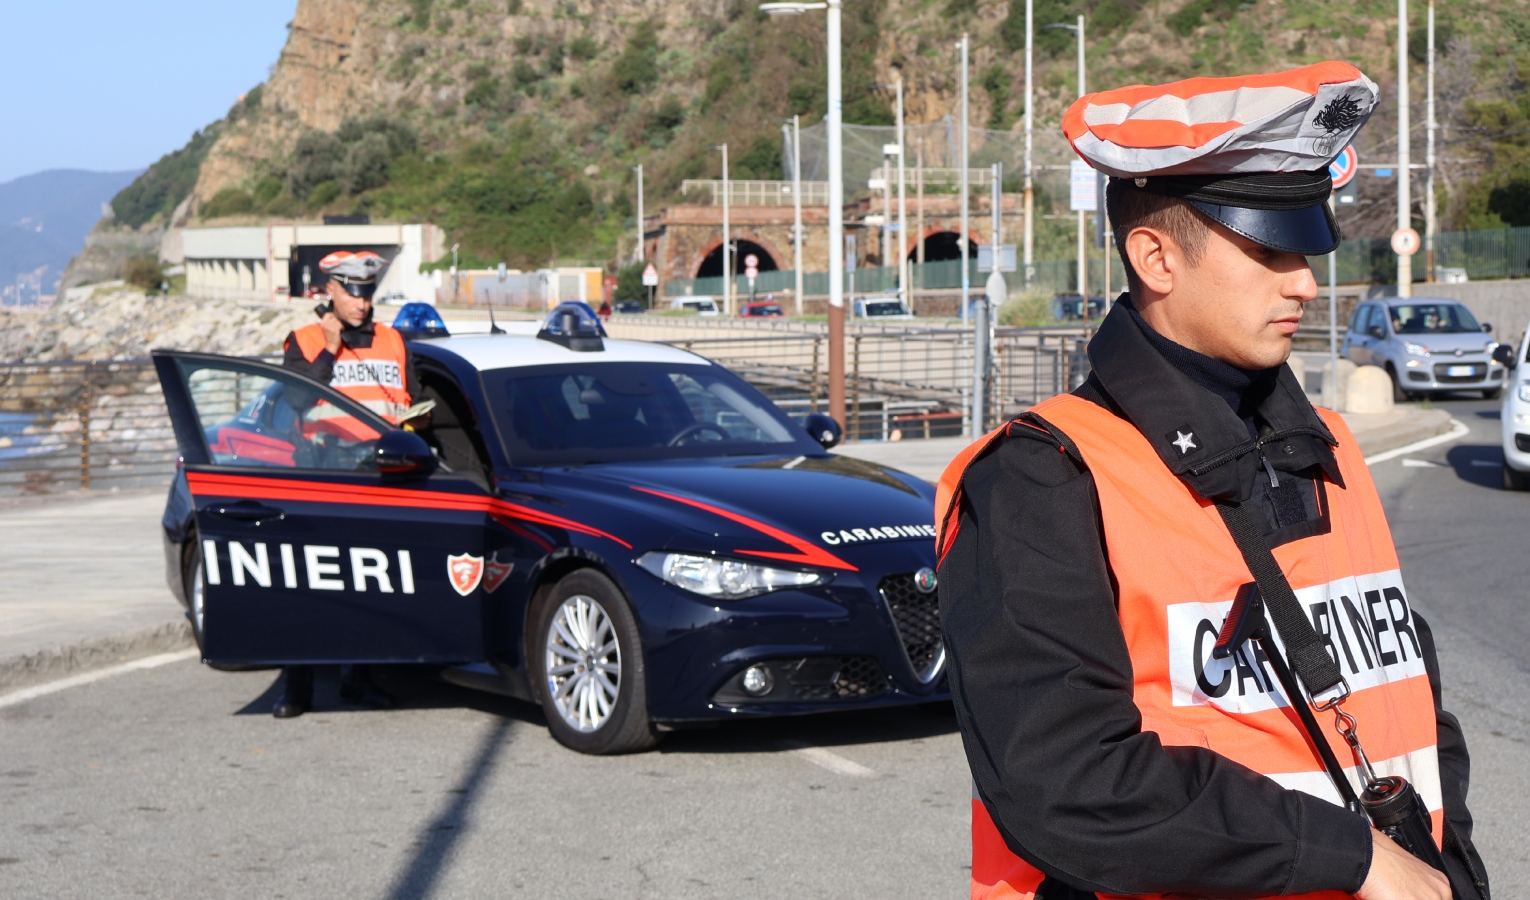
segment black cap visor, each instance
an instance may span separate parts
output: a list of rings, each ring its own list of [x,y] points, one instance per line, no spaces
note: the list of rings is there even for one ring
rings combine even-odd
[[[1338,248],[1340,240],[1339,229],[1326,202],[1299,209],[1259,209],[1222,205],[1187,198],[1186,202],[1206,216],[1237,234],[1266,247],[1279,251],[1310,256],[1326,255]]]
[[[331,277],[331,281],[340,285],[346,292],[355,297],[362,298],[371,298],[375,293],[377,286],[376,281],[370,281],[363,283],[350,282],[338,277]]]

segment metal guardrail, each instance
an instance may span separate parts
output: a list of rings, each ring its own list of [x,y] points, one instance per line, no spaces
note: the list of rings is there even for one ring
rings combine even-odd
[[[0,364],[0,497],[102,491],[166,485],[174,471],[178,450],[151,360]],[[928,438],[963,434],[967,429],[973,360],[973,332],[956,329],[866,329],[846,335],[847,410],[846,437],[850,441]],[[753,336],[683,337],[661,341],[708,357],[742,375],[796,419],[827,408],[828,345],[825,334],[781,331]],[[994,374],[986,393],[992,402],[984,420],[993,422],[1079,384],[1087,374],[1086,335],[1076,329],[998,329],[994,341]],[[222,406],[231,415],[258,386],[235,381],[213,386],[227,396]]]
[[[0,496],[40,495],[76,491],[98,492],[166,484],[174,470],[177,448],[152,364],[148,359],[105,362],[73,362],[0,365]]]

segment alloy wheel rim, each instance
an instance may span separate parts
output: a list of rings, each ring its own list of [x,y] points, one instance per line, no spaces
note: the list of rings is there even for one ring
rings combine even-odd
[[[598,601],[586,595],[576,595],[565,600],[555,612],[548,629],[545,656],[546,687],[560,716],[568,726],[582,733],[594,732],[603,726],[613,712],[619,696],[621,680],[621,650],[612,619]]]
[[[205,594],[204,577],[200,563],[195,570],[192,589],[192,614],[197,635],[202,635],[204,631],[205,617]]]

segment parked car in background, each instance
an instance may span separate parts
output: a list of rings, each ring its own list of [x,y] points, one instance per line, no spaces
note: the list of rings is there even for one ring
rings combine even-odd
[[[642,314],[645,310],[642,302],[629,300],[615,302],[614,309],[617,314]]]
[[[1053,316],[1060,321],[1084,319],[1083,306],[1080,293],[1054,293],[1053,302]],[[1088,299],[1088,316],[1091,321],[1097,321],[1103,317],[1105,310],[1105,297],[1101,295],[1090,295]]]
[[[1530,490],[1530,366],[1526,365],[1530,351],[1530,325],[1514,344],[1499,344],[1493,352],[1493,360],[1507,369],[1506,380],[1510,389],[1504,393],[1500,414],[1502,443],[1502,486],[1507,490],[1523,491]]]
[[[390,305],[403,306],[411,302],[406,294],[401,291],[390,291],[377,299],[375,305]]]
[[[746,318],[764,318],[781,317],[785,315],[780,305],[773,301],[755,301],[742,304],[739,311],[739,316]]]
[[[908,320],[914,318],[912,311],[895,295],[875,295],[855,299],[854,304],[854,317],[859,318],[885,320]]]
[[[1369,300],[1356,307],[1340,351],[1357,365],[1373,365],[1384,368],[1392,378],[1395,399],[1401,401],[1419,396],[1454,391],[1478,391],[1487,399],[1497,399],[1502,388],[1506,369],[1491,356],[1498,342],[1490,336],[1491,325],[1479,322],[1465,306],[1450,299],[1413,297]]]
[[[687,296],[674,298],[671,309],[692,312],[704,316],[716,316],[720,314],[719,306],[711,296]]]

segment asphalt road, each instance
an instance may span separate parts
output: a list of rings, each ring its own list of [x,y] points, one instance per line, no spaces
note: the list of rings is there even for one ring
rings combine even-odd
[[[97,897],[446,897],[502,895],[608,897],[820,896],[957,897],[967,890],[968,779],[952,718],[919,710],[739,724],[712,731],[674,734],[654,753],[619,758],[588,758],[564,750],[551,740],[535,707],[438,683],[402,669],[382,673],[403,708],[378,713],[339,707],[332,680],[321,679],[317,712],[289,722],[269,718],[275,672],[222,673],[185,660],[0,707],[0,896]],[[1463,440],[1377,464],[1373,470],[1395,532],[1411,597],[1435,627],[1450,706],[1462,717],[1475,756],[1471,805],[1478,818],[1477,837],[1500,897],[1530,894],[1530,624],[1523,612],[1530,567],[1523,527],[1530,497],[1498,490],[1497,403],[1443,401],[1473,432]]]

